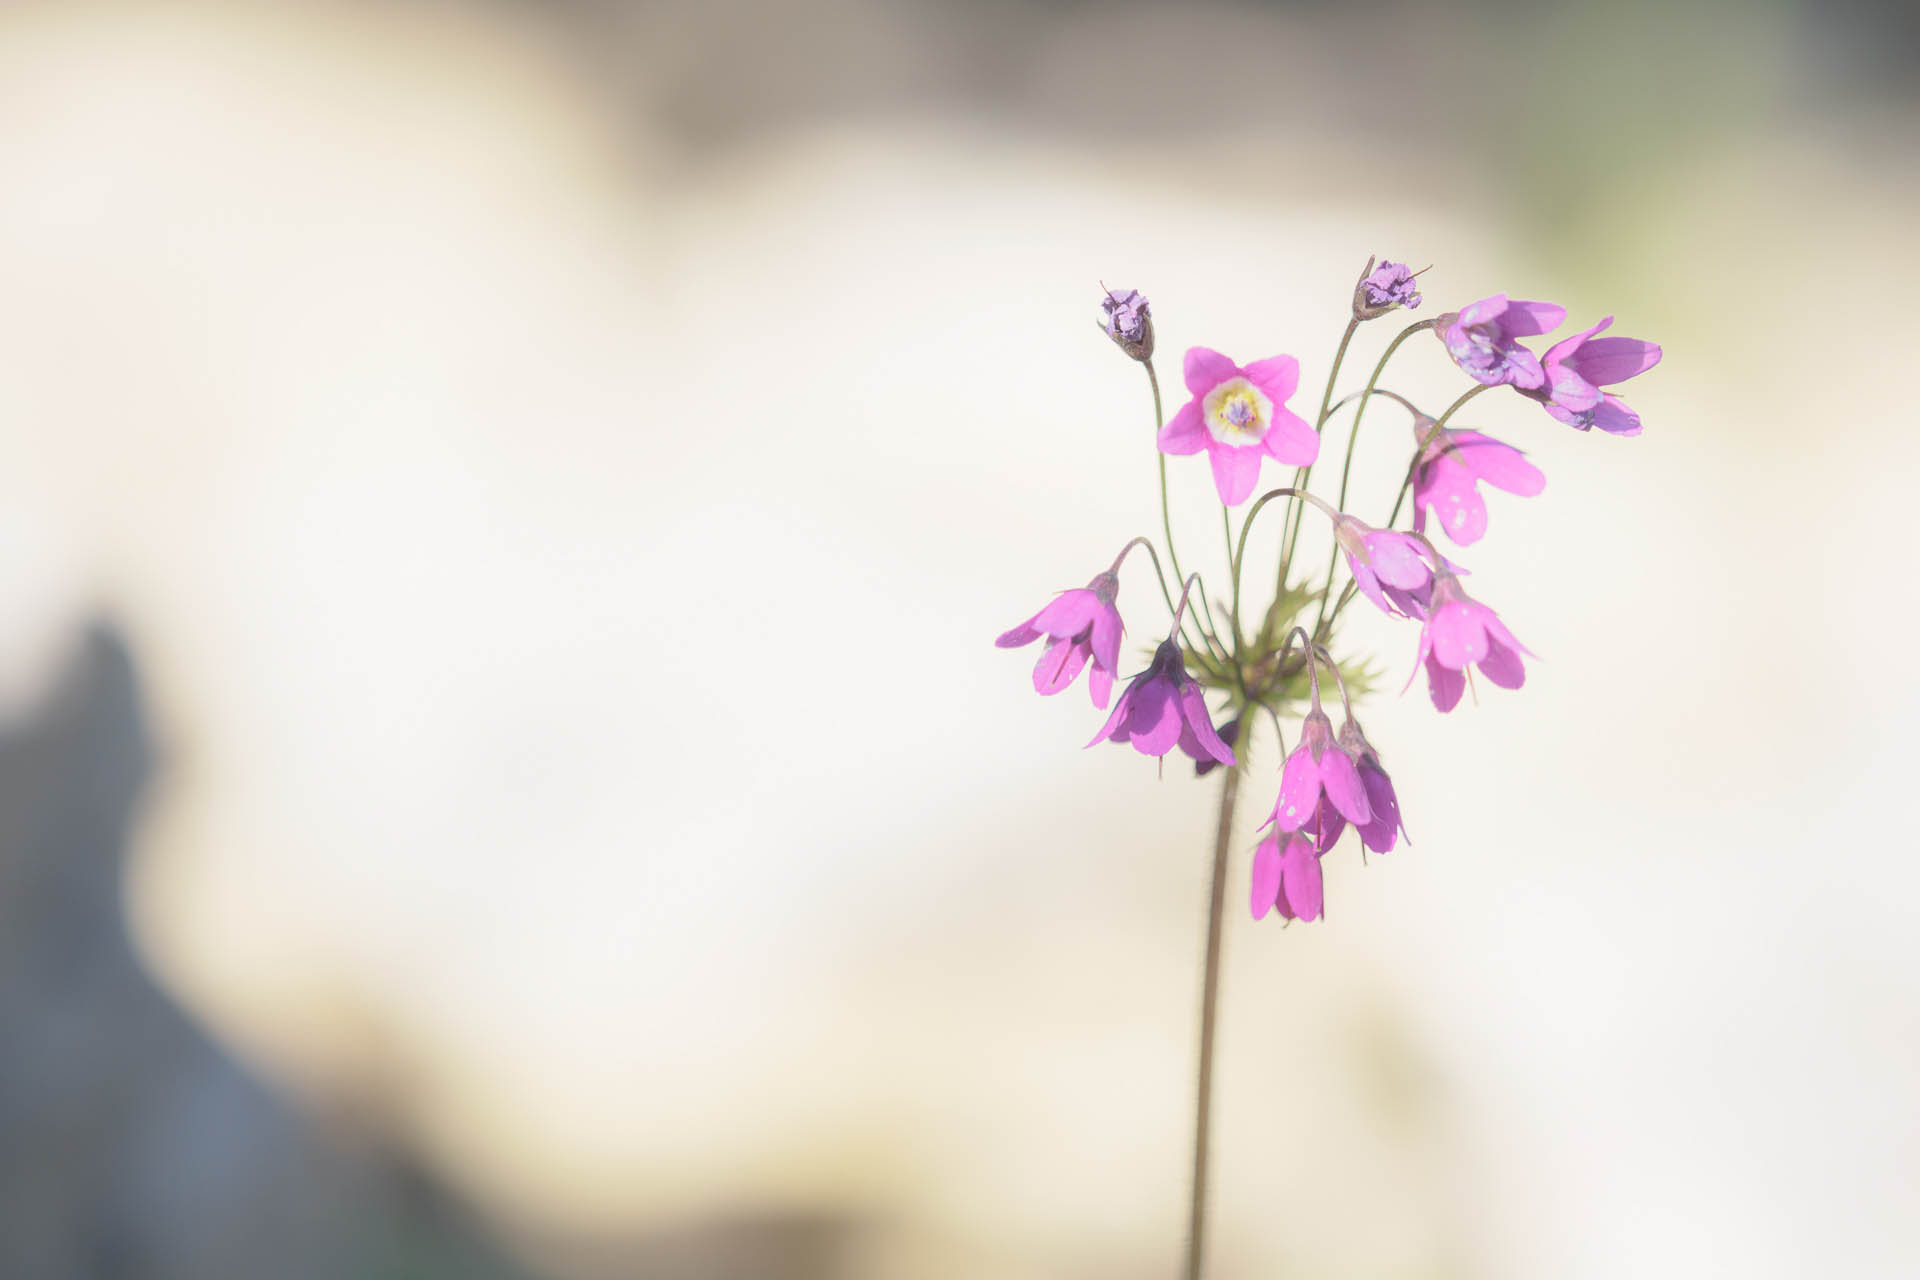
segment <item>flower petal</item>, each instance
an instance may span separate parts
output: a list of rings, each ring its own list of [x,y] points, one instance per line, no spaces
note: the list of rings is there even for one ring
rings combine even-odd
[[[1277,836],[1264,840],[1257,846],[1252,860],[1250,906],[1253,919],[1260,920],[1272,910],[1280,892],[1282,879],[1282,860]]]
[[[1487,651],[1487,637],[1481,610],[1485,607],[1462,601],[1454,601],[1435,611],[1428,626],[1432,641],[1432,657],[1443,665],[1458,671],[1484,657]]]
[[[1523,452],[1515,447],[1476,431],[1462,430],[1454,434],[1451,457],[1475,477],[1515,495],[1525,497],[1536,496],[1545,488],[1545,474],[1525,459]]]
[[[1278,409],[1297,389],[1299,378],[1299,362],[1295,357],[1284,354],[1253,362],[1244,368],[1243,374],[1271,399]]]
[[[1516,337],[1548,333],[1564,322],[1566,313],[1564,307],[1548,302],[1508,299],[1500,322],[1506,332]]]
[[[1297,831],[1309,820],[1318,801],[1321,786],[1320,765],[1313,757],[1309,746],[1303,741],[1289,756],[1284,767],[1281,787],[1275,810],[1276,825],[1283,831]]]
[[[1524,685],[1524,667],[1518,652],[1497,640],[1490,639],[1486,656],[1479,663],[1480,671],[1497,686],[1508,689],[1519,689]]]
[[[1347,826],[1347,821],[1334,806],[1328,803],[1323,795],[1310,822],[1302,830],[1302,834],[1308,837],[1319,853],[1323,854],[1333,848]]]
[[[1090,655],[1086,646],[1081,642],[1055,638],[1045,647],[1033,670],[1033,685],[1036,691],[1044,696],[1050,696],[1067,688],[1078,675]]]
[[[1383,594],[1378,580],[1370,568],[1356,557],[1349,554],[1348,559],[1349,568],[1355,584],[1361,593],[1374,605],[1390,616],[1394,616],[1396,612]]]
[[[1287,913],[1303,921],[1311,921],[1322,917],[1324,902],[1323,882],[1318,854],[1307,840],[1296,836],[1288,842],[1281,855],[1282,886],[1281,895],[1287,906]]]
[[[1311,465],[1317,458],[1321,438],[1302,418],[1288,410],[1276,405],[1270,425],[1260,443],[1268,455],[1285,464],[1299,466]]]
[[[1648,370],[1658,364],[1663,354],[1661,347],[1656,344],[1626,337],[1609,337],[1589,341],[1567,361],[1585,380],[1596,385],[1607,385],[1622,382]]]
[[[1023,647],[1039,637],[1042,632],[1033,625],[1040,615],[1036,614],[1024,622],[1002,633],[995,641],[996,647],[1005,648]]]
[[[1372,816],[1365,790],[1351,757],[1342,749],[1334,746],[1323,755],[1320,763],[1322,787],[1333,807],[1343,816],[1357,825],[1366,823]]]
[[[1479,495],[1472,476],[1464,467],[1443,462],[1434,467],[1434,478],[1428,490],[1425,504],[1431,508],[1443,531],[1459,545],[1469,545],[1485,535],[1488,515],[1484,499]]]
[[[1465,676],[1461,671],[1441,665],[1430,653],[1426,658],[1425,665],[1429,680],[1429,693],[1434,706],[1443,713],[1449,712],[1457,706],[1465,690]]]
[[[1382,530],[1366,535],[1365,544],[1374,574],[1385,584],[1407,590],[1414,590],[1427,583],[1432,575],[1431,568],[1414,540],[1404,534]]]
[[[1087,745],[1088,749],[1104,741],[1120,740],[1125,737],[1126,722],[1130,714],[1133,696],[1141,681],[1141,677],[1136,677],[1121,694],[1104,726]]]
[[[1036,615],[1032,625],[1052,636],[1066,638],[1077,637],[1087,632],[1092,626],[1096,613],[1103,608],[1094,592],[1084,588],[1064,590]]]
[[[1195,396],[1202,396],[1220,383],[1238,375],[1240,371],[1231,359],[1212,349],[1197,346],[1187,349],[1184,360],[1184,378],[1189,392]]]
[[[1250,496],[1257,483],[1263,454],[1259,446],[1239,447],[1224,446],[1215,442],[1210,446],[1209,453],[1217,490],[1223,504],[1230,507],[1238,505]]]
[[[1399,831],[1404,830],[1391,780],[1385,772],[1377,766],[1363,763],[1358,769],[1366,790],[1373,816],[1370,821],[1358,828],[1364,847],[1376,853],[1386,853],[1393,848]]]
[[[1183,405],[1161,429],[1156,439],[1159,451],[1168,455],[1183,456],[1193,454],[1206,447],[1211,438],[1205,428],[1201,404],[1196,398]]]
[[[1136,750],[1146,755],[1163,756],[1175,746],[1179,738],[1183,722],[1172,682],[1167,679],[1148,679],[1137,689],[1127,724],[1127,732]]]
[[[1211,715],[1200,687],[1195,684],[1188,684],[1180,695],[1181,710],[1193,738],[1205,753],[1220,764],[1232,766],[1236,762],[1234,753],[1215,730],[1211,720]],[[1197,760],[1204,758],[1199,752],[1189,750],[1188,754]]]
[[[1111,672],[1117,670],[1118,646],[1124,632],[1124,626],[1118,612],[1110,606],[1101,606],[1093,619],[1090,634],[1091,646],[1095,662]]]
[[[1602,397],[1602,402],[1593,412],[1592,425],[1612,434],[1624,436],[1634,436],[1641,433],[1642,426],[1640,417],[1617,397],[1608,394]]]
[[[1097,662],[1089,670],[1088,685],[1093,705],[1102,709],[1107,707],[1114,678],[1112,668],[1101,665]]]

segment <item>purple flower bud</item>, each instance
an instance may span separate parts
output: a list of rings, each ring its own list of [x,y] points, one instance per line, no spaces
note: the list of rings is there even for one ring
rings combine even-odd
[[[1137,361],[1146,361],[1153,355],[1154,337],[1148,300],[1136,290],[1107,290],[1101,306],[1106,314],[1104,326],[1109,336],[1128,356]]]
[[[1367,269],[1356,287],[1353,300],[1354,317],[1358,320],[1371,320],[1399,307],[1416,309],[1423,301],[1415,283],[1416,274],[1405,265],[1382,260],[1376,270],[1370,257]]]

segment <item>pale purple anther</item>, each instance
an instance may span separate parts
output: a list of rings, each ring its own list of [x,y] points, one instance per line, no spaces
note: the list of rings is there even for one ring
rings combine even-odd
[[[1544,489],[1545,475],[1524,458],[1522,451],[1476,431],[1441,428],[1434,433],[1434,420],[1419,414],[1414,421],[1415,438],[1426,442],[1413,482],[1414,529],[1424,532],[1430,512],[1436,516],[1441,528],[1457,545],[1470,545],[1485,534],[1488,516],[1486,503],[1476,487],[1481,481],[1519,496],[1535,496]]]
[[[1415,673],[1424,665],[1428,676],[1430,697],[1438,710],[1448,712],[1457,706],[1466,686],[1465,668],[1476,663],[1485,677],[1502,688],[1517,689],[1524,685],[1525,671],[1520,655],[1534,656],[1511,634],[1492,609],[1470,598],[1452,573],[1443,569],[1436,574],[1428,617],[1421,633]]]
[[[1088,746],[1104,741],[1129,741],[1142,754],[1163,757],[1176,745],[1196,761],[1211,759],[1228,766],[1236,763],[1233,752],[1214,730],[1201,687],[1186,674],[1181,648],[1175,640],[1161,642],[1147,670],[1134,677],[1118,699],[1108,721]]]
[[[1254,920],[1262,919],[1271,911],[1277,911],[1284,919],[1317,920],[1323,916],[1324,892],[1319,851],[1301,835],[1286,836],[1283,849],[1281,832],[1270,835],[1256,847],[1252,865],[1250,908]]]
[[[996,646],[1003,648],[1021,647],[1044,635],[1049,639],[1034,668],[1033,683],[1037,692],[1050,696],[1068,687],[1091,658],[1088,684],[1094,706],[1104,709],[1108,704],[1124,628],[1115,604],[1119,585],[1117,574],[1111,570],[1093,578],[1086,588],[1064,591],[1029,619],[998,636]]]
[[[1548,333],[1565,319],[1565,309],[1553,303],[1509,299],[1505,294],[1498,294],[1437,318],[1435,331],[1457,365],[1473,379],[1485,385],[1509,384],[1522,389],[1538,388],[1546,382],[1540,360],[1517,341],[1520,337]]]
[[[1545,384],[1522,393],[1541,402],[1555,419],[1582,431],[1595,427],[1617,435],[1638,435],[1642,429],[1640,419],[1622,400],[1600,388],[1625,381],[1654,367],[1663,355],[1658,344],[1622,337],[1594,337],[1612,323],[1611,315],[1590,328],[1552,346],[1543,358]]]
[[[1419,619],[1426,616],[1432,572],[1424,555],[1421,542],[1411,535],[1397,531],[1376,529],[1343,512],[1335,517],[1334,535],[1345,556],[1355,583],[1361,593],[1386,614]]]

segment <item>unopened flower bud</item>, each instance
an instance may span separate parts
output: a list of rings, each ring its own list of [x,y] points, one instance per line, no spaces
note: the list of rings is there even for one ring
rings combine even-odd
[[[1105,315],[1104,327],[1110,338],[1132,359],[1143,362],[1151,358],[1154,348],[1154,336],[1148,300],[1136,290],[1107,290],[1102,305]]]
[[[1415,283],[1416,274],[1404,265],[1382,260],[1376,270],[1371,257],[1355,289],[1353,300],[1353,313],[1357,320],[1371,320],[1400,307],[1416,309],[1423,301]]]

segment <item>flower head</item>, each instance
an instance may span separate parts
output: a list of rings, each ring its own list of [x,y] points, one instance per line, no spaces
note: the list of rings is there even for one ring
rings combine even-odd
[[[1161,452],[1178,456],[1207,450],[1221,502],[1231,507],[1245,501],[1256,485],[1263,457],[1292,465],[1308,465],[1316,459],[1320,440],[1314,429],[1284,406],[1299,382],[1298,360],[1286,354],[1261,360],[1243,368],[1216,351],[1195,346],[1186,352],[1184,373],[1191,398],[1164,426],[1157,437]]]
[[[1485,534],[1488,519],[1486,504],[1476,487],[1482,481],[1519,496],[1532,497],[1544,490],[1545,476],[1520,450],[1476,431],[1441,428],[1435,433],[1434,420],[1417,414],[1414,425],[1416,439],[1427,441],[1415,472],[1413,490],[1415,531],[1425,531],[1429,512],[1436,512],[1442,529],[1457,545],[1470,545]]]
[[[1611,316],[1551,347],[1543,359],[1545,385],[1522,393],[1540,401],[1555,419],[1583,431],[1595,426],[1618,435],[1638,435],[1641,429],[1640,418],[1617,397],[1600,389],[1604,386],[1623,382],[1655,366],[1663,355],[1658,344],[1622,337],[1595,338],[1613,322]]]
[[[1357,722],[1349,718],[1343,724],[1339,734],[1340,745],[1355,762],[1372,814],[1370,821],[1356,825],[1365,849],[1378,853],[1389,852],[1405,830],[1391,779],[1380,764],[1378,755],[1367,741]]]
[[[1368,269],[1356,287],[1352,309],[1356,319],[1367,320],[1379,317],[1398,307],[1415,309],[1422,303],[1422,296],[1417,290],[1415,273],[1406,265],[1382,260],[1376,270],[1370,258]]]
[[[1304,719],[1300,742],[1286,760],[1272,820],[1277,830],[1288,833],[1305,831],[1323,851],[1337,839],[1338,829],[1326,834],[1332,814],[1358,825],[1370,821],[1372,814],[1366,792],[1350,754],[1335,742],[1331,721],[1316,705]],[[1318,818],[1318,830],[1309,829]]]
[[[1525,677],[1521,654],[1532,655],[1503,624],[1493,610],[1469,597],[1455,575],[1443,569],[1437,572],[1431,598],[1430,611],[1420,637],[1417,663],[1426,666],[1431,698],[1438,711],[1449,712],[1458,704],[1465,687],[1465,667],[1475,663],[1489,680],[1502,688],[1519,689]]]
[[[1166,755],[1176,744],[1195,761],[1210,759],[1229,766],[1236,762],[1232,751],[1216,732],[1200,686],[1187,675],[1180,646],[1173,638],[1160,644],[1147,670],[1134,677],[1118,699],[1108,721],[1088,746],[1104,741],[1130,741],[1138,752],[1158,757]]]
[[[1335,517],[1334,535],[1347,560],[1355,585],[1372,603],[1391,616],[1425,618],[1432,574],[1419,540],[1409,534],[1372,527],[1343,512]]]
[[[1098,574],[1085,588],[1064,591],[1029,619],[998,636],[996,646],[1003,648],[1023,647],[1044,634],[1049,638],[1033,671],[1034,689],[1043,695],[1053,695],[1068,687],[1091,658],[1093,665],[1087,682],[1094,706],[1106,708],[1117,666],[1118,648],[1124,628],[1115,604],[1119,583],[1115,571]]]
[[[1139,362],[1150,358],[1154,349],[1154,336],[1148,300],[1136,290],[1106,290],[1102,305],[1105,316],[1104,326],[1109,336],[1128,355]]]
[[[1509,384],[1525,390],[1542,386],[1546,377],[1539,360],[1516,340],[1520,337],[1550,332],[1564,320],[1566,310],[1557,304],[1509,299],[1505,294],[1497,294],[1435,319],[1436,332],[1456,364],[1474,380],[1485,385]]]
[[[1299,835],[1285,836],[1276,831],[1257,845],[1252,866],[1250,907],[1253,918],[1257,921],[1276,909],[1283,918],[1311,921],[1322,918],[1324,902],[1323,880],[1319,862],[1320,854],[1308,840]]]

